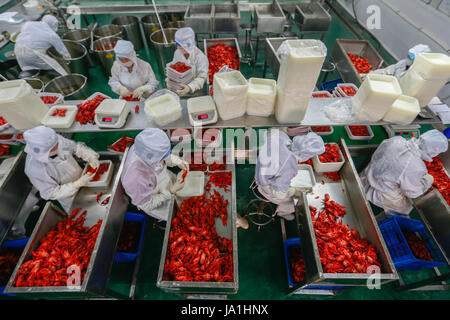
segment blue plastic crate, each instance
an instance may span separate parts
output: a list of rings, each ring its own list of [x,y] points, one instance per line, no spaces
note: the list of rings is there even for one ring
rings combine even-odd
[[[379,223],[379,226],[394,263],[398,270],[420,270],[443,266],[446,264],[443,256],[433,239],[427,232],[422,222],[417,220],[402,217],[394,216]],[[415,257],[412,252],[401,229],[406,229],[416,233],[422,239],[426,240],[426,245],[433,259],[432,261],[423,260]]]
[[[331,91],[335,89],[336,86],[340,83],[344,83],[342,79],[340,77],[339,79],[331,80],[332,81],[323,82],[321,85],[322,90],[328,91],[332,92]]]
[[[138,248],[136,252],[134,253],[116,252],[116,254],[114,260],[116,262],[131,262],[135,260],[139,254],[141,250],[144,233],[145,229],[146,217],[144,214],[139,214],[135,213],[127,212],[125,216],[125,218],[124,222],[138,222],[142,224],[139,240]]]
[[[288,281],[291,286],[295,286],[297,283],[294,282],[294,279],[291,272],[290,259],[291,261],[290,252],[292,247],[301,247],[299,238],[289,238],[291,239],[286,239],[283,244],[284,248],[286,267],[288,277]],[[314,285],[310,285],[306,287],[303,289],[312,290],[316,290],[320,289],[325,290],[333,290],[348,289],[352,287],[347,286],[326,286],[324,285],[320,286]]]
[[[29,239],[30,238],[23,238],[25,239],[12,240],[8,241],[4,241],[1,247],[2,248],[24,248],[26,245]],[[16,295],[4,293],[5,286],[0,286],[0,295],[10,296],[14,296]]]

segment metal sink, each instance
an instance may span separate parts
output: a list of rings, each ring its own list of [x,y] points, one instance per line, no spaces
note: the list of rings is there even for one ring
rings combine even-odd
[[[255,7],[255,15],[256,29],[257,33],[275,33],[279,34],[283,32],[283,28],[286,21],[286,17],[281,8],[279,3],[275,0],[270,4],[266,4]]]
[[[189,4],[185,12],[184,20],[186,27],[191,27],[195,33],[212,33],[212,21],[214,13],[214,6],[211,4],[197,4],[193,5]]]
[[[328,30],[331,22],[331,17],[327,11],[317,2],[313,2],[309,3],[300,3],[296,6],[295,15],[295,20],[301,27],[301,31],[314,31],[323,32]]]
[[[239,3],[221,3],[219,4],[214,4],[213,15],[213,33],[238,33],[240,29],[240,18]]]

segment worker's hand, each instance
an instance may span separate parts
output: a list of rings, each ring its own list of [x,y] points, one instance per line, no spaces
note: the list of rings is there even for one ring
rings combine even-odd
[[[132,94],[126,87],[122,86],[121,85],[118,89],[119,91],[119,95],[122,97],[128,97],[132,95]]]
[[[177,162],[177,165],[180,169],[185,171],[189,171],[189,166],[188,162],[182,159],[181,160],[178,164]]]
[[[88,159],[88,163],[93,169],[97,169],[98,168],[100,164],[99,165],[99,161],[97,157],[93,156]]]
[[[138,99],[140,99],[145,93],[149,91],[149,88],[146,86],[141,86],[134,90],[133,94],[133,98]]]
[[[73,182],[73,187],[77,189],[82,188],[80,187],[86,186],[93,177],[93,174],[85,173],[87,174],[82,175],[79,179]]]
[[[180,190],[183,189],[184,185],[184,182],[182,182],[182,175],[180,175],[177,179],[175,183],[169,188],[170,193],[174,194]]]
[[[189,86],[184,84],[181,84],[181,89],[180,89],[176,91],[179,96],[182,97],[189,93],[191,90]]]
[[[434,181],[434,177],[432,175],[428,174],[426,174],[425,176],[424,174],[423,180],[425,181],[426,189],[427,190],[428,190],[430,186],[431,187]]]

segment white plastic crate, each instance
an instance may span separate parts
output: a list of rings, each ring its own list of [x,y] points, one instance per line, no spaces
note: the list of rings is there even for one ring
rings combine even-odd
[[[109,184],[111,180],[114,169],[114,166],[111,160],[103,160],[99,161],[100,165],[104,163],[109,163],[109,167],[107,172],[103,173],[99,181],[89,181],[87,185],[84,187],[107,187]],[[88,166],[88,163],[83,170],[83,175],[85,174]],[[92,176],[93,177],[95,176],[95,172]]]
[[[373,138],[374,136],[374,134],[370,126],[363,126],[366,127],[368,130],[370,135],[368,136],[357,136],[353,135],[350,129],[350,126],[345,126],[345,131],[346,129],[347,134],[351,140],[369,140]]]
[[[59,128],[66,129],[71,127],[75,119],[78,110],[77,106],[73,105],[55,105],[51,107],[47,113],[41,121],[42,124],[48,127],[53,128]],[[66,117],[54,116],[50,115],[57,109],[66,109]]]
[[[315,171],[319,173],[326,172],[338,172],[341,168],[345,162],[344,157],[341,150],[339,150],[339,152],[341,160],[340,162],[332,162],[326,163],[320,162],[319,158],[317,155],[312,158],[314,169]],[[335,143],[329,143],[327,144],[334,145],[338,145]]]
[[[191,171],[186,174],[184,182],[184,187],[176,193],[177,196],[182,197],[188,197],[201,196],[204,192],[205,176],[204,172],[200,171]],[[184,171],[180,171],[177,177],[181,177]]]
[[[250,78],[249,83],[247,97],[247,102],[246,111],[248,115],[268,117],[274,113],[274,109],[276,98],[276,81],[271,79],[254,78]]]
[[[240,117],[244,115],[246,111],[247,101],[248,85],[247,81],[240,71],[232,71],[228,72],[216,73],[214,76],[213,85],[214,89],[213,96],[220,117],[224,120],[228,120]]]
[[[53,97],[57,97],[57,99],[54,103],[46,104],[45,105],[49,107],[51,107],[58,104],[62,104],[64,101],[64,96],[58,93],[51,93],[45,92],[42,92],[38,93],[38,95],[40,98],[43,97],[49,97],[49,96]]]
[[[166,125],[179,119],[182,115],[182,111],[180,103],[174,97],[169,94],[164,94],[157,97],[146,101],[145,104],[144,110],[146,114],[149,121],[154,121],[157,125],[162,126]]]
[[[312,127],[310,127],[310,131],[316,133],[318,135],[324,136],[333,134],[334,132],[334,128],[331,126],[326,126],[332,129],[331,130],[326,132],[319,132],[313,131]],[[316,127],[320,127],[318,126],[313,126]]]

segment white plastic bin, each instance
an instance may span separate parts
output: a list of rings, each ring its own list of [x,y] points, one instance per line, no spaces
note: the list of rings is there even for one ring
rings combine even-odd
[[[350,87],[354,89],[355,90],[355,94],[354,95],[350,95],[352,96],[356,95],[357,91],[358,91],[358,87],[352,83],[338,83],[337,86],[336,90],[340,93],[342,97],[346,97],[350,96],[348,95],[344,92],[342,88]]]
[[[100,180],[98,181],[89,181],[86,187],[107,187],[109,184],[111,180],[113,171],[114,171],[114,165],[112,161],[110,160],[101,160],[99,161],[100,165],[104,163],[109,163],[109,167],[107,172],[103,173]],[[86,165],[83,171],[83,175],[85,174],[87,169],[88,165]],[[95,174],[94,172],[93,176],[94,178]]]
[[[415,59],[413,64],[410,69],[417,73],[421,78],[426,79],[446,79],[450,78],[450,56],[440,53],[423,53],[418,55]]]
[[[299,124],[304,118],[306,114],[310,99],[311,99],[311,93],[305,96],[293,95],[288,94],[277,88],[277,96],[275,108],[275,116],[278,122],[288,124],[293,123]]]
[[[201,196],[204,192],[205,176],[204,172],[200,171],[189,171],[185,177],[184,183],[184,187],[176,193],[176,195],[183,198],[188,197]],[[182,176],[183,172],[184,171],[180,171],[177,178]]]
[[[25,80],[13,80],[0,82],[0,115],[11,125],[18,130],[26,130],[40,125],[42,119],[48,111],[48,108]]]
[[[363,126],[366,127],[369,133],[369,135],[367,136],[363,136],[353,135],[351,130],[350,127],[351,126],[345,126],[345,131],[346,129],[347,134],[351,140],[361,140],[359,141],[366,140],[371,140],[374,136],[374,134],[370,126]]]
[[[75,119],[78,110],[77,106],[73,105],[55,105],[50,108],[45,116],[42,120],[41,123],[45,126],[52,128],[62,128],[66,129],[71,127]],[[57,109],[67,109],[65,117],[55,116],[50,115]]]
[[[390,123],[404,125],[412,123],[415,119],[419,113],[421,109],[420,108],[419,102],[416,98],[404,95],[401,95],[393,104],[390,109],[384,117],[383,120]]]
[[[274,113],[274,107],[276,100],[276,81],[271,79],[254,78],[250,78],[249,83],[247,99],[247,114],[249,115],[267,117]]]
[[[319,173],[326,172],[338,172],[341,168],[345,162],[341,149],[339,152],[341,160],[340,162],[332,162],[326,163],[320,162],[319,158],[317,155],[312,158],[314,169],[315,171]],[[334,145],[338,145],[335,143],[329,143],[327,144]]]
[[[146,101],[145,104],[144,110],[150,122],[154,121],[157,125],[162,126],[166,125],[181,118],[182,114],[181,104],[172,96],[169,94],[164,94],[160,96]]]
[[[246,111],[248,87],[248,83],[240,71],[232,71],[228,72],[215,73],[214,77],[213,84],[214,89],[213,96],[220,117],[224,120],[228,120],[240,117],[244,115]]]

